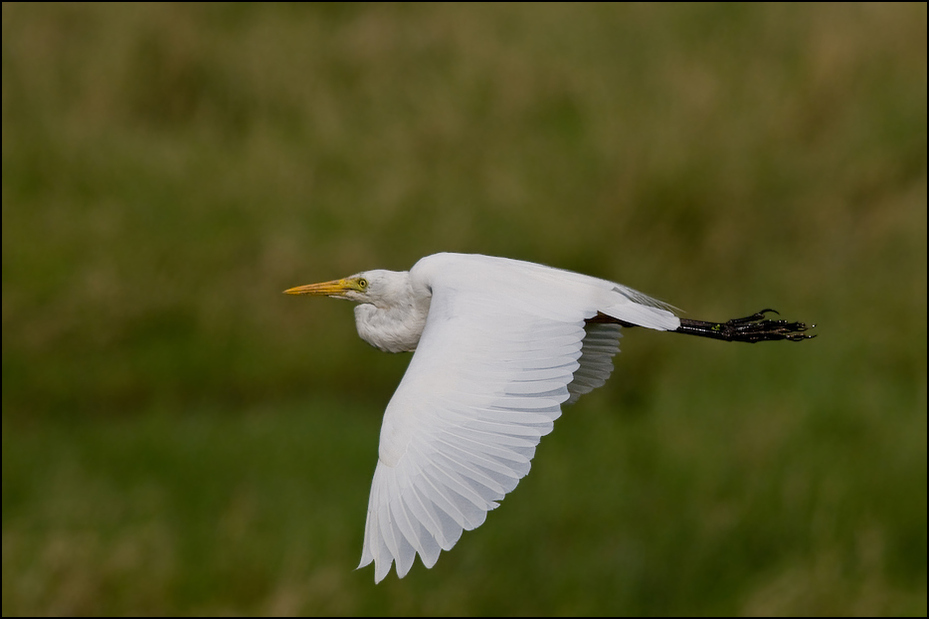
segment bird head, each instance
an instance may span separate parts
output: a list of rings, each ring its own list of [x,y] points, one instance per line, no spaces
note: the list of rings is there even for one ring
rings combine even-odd
[[[348,300],[358,303],[369,303],[381,307],[391,306],[408,299],[409,293],[409,273],[383,270],[374,270],[359,273],[342,279],[296,287],[283,291],[287,294],[323,296]]]

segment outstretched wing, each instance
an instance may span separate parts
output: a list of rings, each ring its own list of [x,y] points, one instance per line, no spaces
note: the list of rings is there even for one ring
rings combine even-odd
[[[473,270],[441,269],[441,275],[431,275],[432,300],[426,325],[414,356],[384,415],[378,460],[370,496],[360,568],[374,561],[376,583],[384,578],[395,561],[399,578],[405,576],[418,553],[426,567],[433,567],[441,550],[450,550],[464,531],[480,526],[491,509],[528,473],[536,447],[561,413],[560,405],[602,385],[613,368],[610,359],[618,349],[618,325],[584,323],[600,309],[624,304],[614,298],[617,293],[597,284],[592,291],[585,288],[598,280],[552,269],[541,278],[528,270],[519,277],[509,280],[515,261],[506,261],[509,268],[476,277]],[[658,317],[672,327],[677,319],[665,309],[648,307]],[[635,301],[624,301],[632,306],[629,316],[644,311]]]

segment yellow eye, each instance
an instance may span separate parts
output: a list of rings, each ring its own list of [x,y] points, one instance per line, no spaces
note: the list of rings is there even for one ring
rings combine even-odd
[[[368,284],[367,280],[363,278],[359,278],[357,282],[360,289],[365,290],[363,289],[367,288]]]

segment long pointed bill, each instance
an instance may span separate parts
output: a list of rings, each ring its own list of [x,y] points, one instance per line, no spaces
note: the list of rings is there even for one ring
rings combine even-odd
[[[284,291],[285,294],[300,295],[304,294],[318,296],[343,296],[346,292],[354,289],[352,281],[348,279],[341,279],[327,282],[312,284],[291,288]]]

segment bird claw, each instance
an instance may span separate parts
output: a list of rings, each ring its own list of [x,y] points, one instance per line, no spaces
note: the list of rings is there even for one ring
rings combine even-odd
[[[772,341],[779,340],[800,341],[815,338],[816,334],[810,335],[805,333],[808,329],[815,328],[815,323],[809,326],[802,322],[792,322],[785,320],[769,320],[764,318],[767,313],[779,314],[775,309],[766,308],[752,315],[741,318],[730,319],[723,325],[729,333],[732,341],[743,341],[751,343],[762,341]]]
[[[773,313],[779,316],[779,312],[771,308],[767,308],[747,317],[732,319],[725,324],[731,325],[735,325],[755,322],[764,319],[766,313]]]

